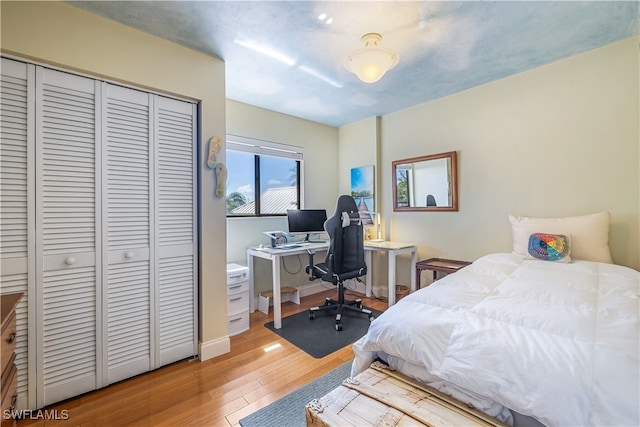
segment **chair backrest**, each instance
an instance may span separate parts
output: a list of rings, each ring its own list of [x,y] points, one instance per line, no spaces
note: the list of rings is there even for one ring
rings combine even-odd
[[[434,196],[430,194],[429,193],[426,197],[426,206],[437,206],[437,204]]]
[[[334,274],[342,275],[346,275],[350,277],[357,277],[366,274],[366,265],[364,259],[363,226],[355,201],[350,195],[341,195],[338,199],[335,213],[325,222],[324,227],[330,239],[329,249],[327,253],[326,264],[329,265]]]

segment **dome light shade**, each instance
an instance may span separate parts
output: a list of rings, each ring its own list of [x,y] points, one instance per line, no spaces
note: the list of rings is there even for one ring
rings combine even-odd
[[[376,33],[369,33],[363,36],[361,40],[365,47],[353,53],[346,59],[344,64],[347,69],[355,74],[364,82],[369,83],[373,83],[381,79],[387,71],[393,68],[398,64],[399,58],[399,54],[395,51],[391,49],[379,46],[382,39],[381,35]]]

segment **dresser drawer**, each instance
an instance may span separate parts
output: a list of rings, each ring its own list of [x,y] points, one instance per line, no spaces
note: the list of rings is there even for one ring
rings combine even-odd
[[[17,397],[17,368],[14,362],[15,356],[12,356],[9,365],[8,363],[7,369],[3,372],[1,377],[2,385],[2,413],[3,415],[5,410],[14,409]]]
[[[248,294],[249,287],[249,283],[245,280],[246,281],[232,283],[228,283],[227,294],[230,295],[243,292],[247,292]]]
[[[249,329],[249,308],[242,312],[228,316],[228,335],[233,336],[245,331]]]
[[[13,310],[2,326],[1,345],[1,350],[2,372],[4,372],[8,362],[14,352],[16,345],[16,314]]]
[[[233,315],[248,309],[249,307],[249,292],[242,292],[240,293],[232,294],[227,296],[227,302],[228,300],[227,309],[227,315]]]
[[[227,281],[228,285],[230,285],[242,282],[248,282],[249,276],[249,268],[241,266],[237,264],[227,264]]]

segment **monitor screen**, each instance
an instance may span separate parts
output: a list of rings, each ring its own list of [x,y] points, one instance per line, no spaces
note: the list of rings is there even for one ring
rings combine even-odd
[[[298,210],[287,210],[289,233],[319,233],[324,231],[324,223],[327,219],[327,214],[325,209],[300,209]]]

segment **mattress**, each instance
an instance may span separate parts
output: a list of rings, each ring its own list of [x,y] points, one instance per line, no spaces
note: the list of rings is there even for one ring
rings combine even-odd
[[[488,254],[472,264],[404,298],[373,321],[367,334],[354,344],[355,360],[352,369],[353,376],[367,368],[375,358],[380,357],[396,369],[459,399],[507,423],[514,423],[509,409],[533,418],[548,426],[587,426],[640,425],[639,318],[640,273],[633,269],[611,264],[575,260],[570,263],[530,260],[515,254]]]

